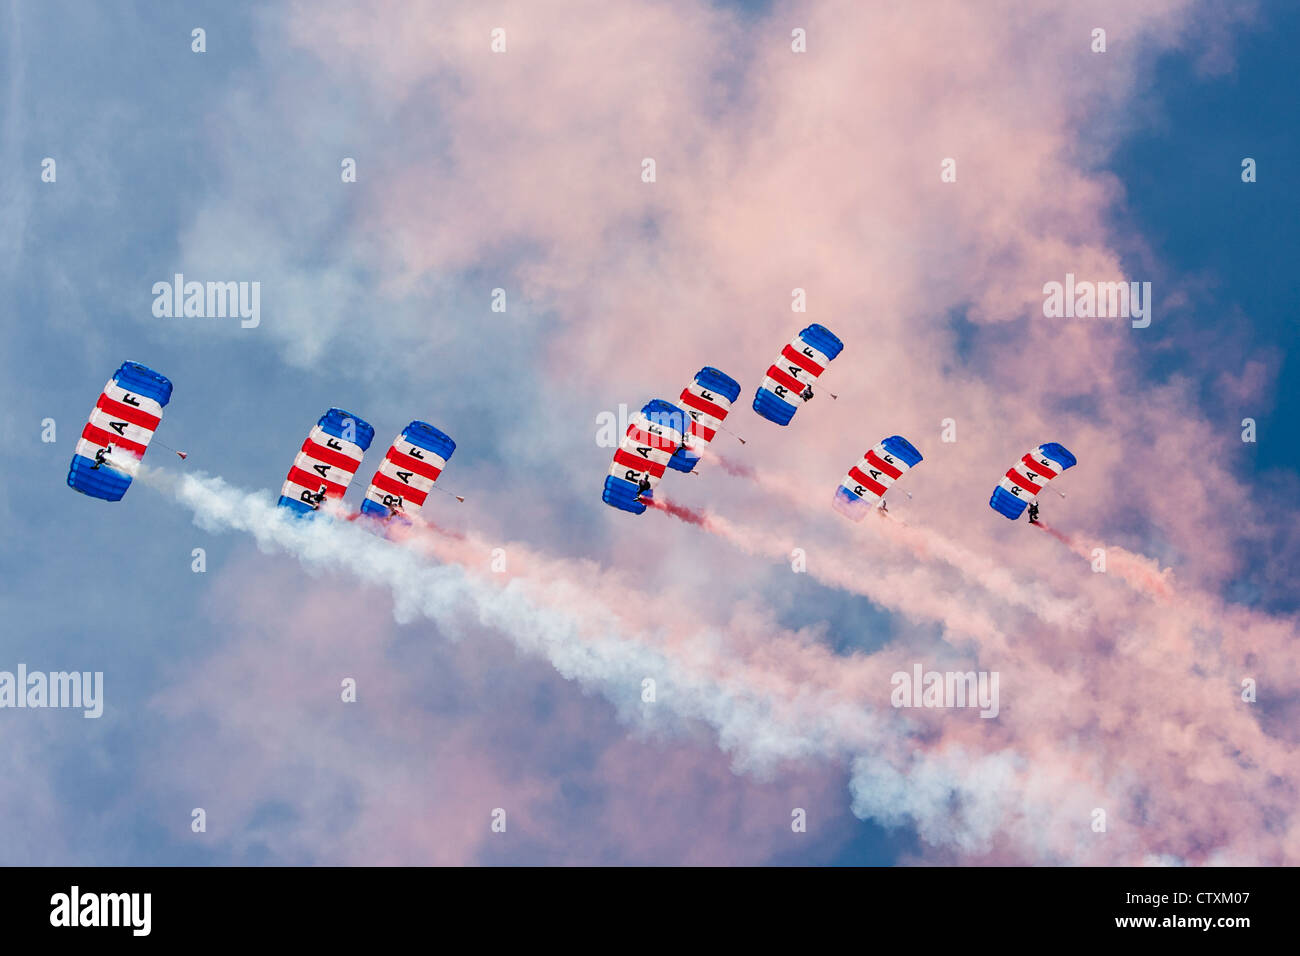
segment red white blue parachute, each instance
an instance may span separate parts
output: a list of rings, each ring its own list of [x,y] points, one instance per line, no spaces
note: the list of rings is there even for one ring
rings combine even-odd
[[[1047,483],[1077,463],[1076,457],[1059,443],[1051,442],[1036,447],[1008,470],[995,488],[989,503],[992,508],[1011,520],[1017,520],[1028,505],[1037,501],[1037,495]]]
[[[374,436],[374,428],[362,419],[338,408],[330,408],[312,429],[295,458],[282,489],[278,504],[300,514],[311,514],[326,500],[337,500],[343,497]]]
[[[386,519],[399,513],[410,515],[421,509],[456,446],[451,438],[433,426],[419,420],[410,422],[394,440],[373,477],[361,506],[361,513]]]
[[[829,364],[843,350],[843,343],[831,332],[819,324],[812,324],[797,334],[790,343],[783,348],[775,363],[770,366],[755,395],[753,407],[758,414],[782,426],[788,425],[798,408],[812,398],[811,383],[821,375]]]
[[[884,439],[867,451],[855,466],[851,468],[836,490],[832,503],[839,512],[856,521],[860,520],[880,502],[888,489],[906,472],[924,459],[919,451],[903,437],[895,435]]]
[[[631,418],[627,430],[615,452],[611,469],[605,480],[602,499],[613,507],[636,514],[646,511],[646,500],[652,498],[652,490],[662,477],[672,456],[681,447],[689,418],[680,407],[659,398],[649,402]]]
[[[170,399],[173,389],[172,383],[163,375],[139,363],[124,362],[105,386],[77,443],[67,479],[69,486],[87,495],[109,501],[119,501],[128,489]]]
[[[697,374],[689,385],[681,392],[677,404],[691,418],[681,447],[675,452],[669,462],[671,468],[684,472],[692,472],[704,449],[712,440],[740,393],[740,386],[734,379],[714,367],[705,367]]]

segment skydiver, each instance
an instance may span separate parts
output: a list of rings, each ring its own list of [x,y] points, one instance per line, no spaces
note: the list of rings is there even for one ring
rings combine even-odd
[[[884,514],[887,514],[888,512],[887,506],[885,501],[882,497],[880,504],[879,511]]]
[[[312,505],[313,510],[318,510],[325,497],[327,485],[321,485],[319,490],[314,493],[309,492],[306,497],[308,503]]]
[[[112,450],[112,445],[97,450],[94,457],[95,464],[92,465],[92,470],[98,470],[101,466],[107,462],[107,456]]]
[[[1039,509],[1037,503],[1031,503],[1028,508],[1029,522],[1032,523],[1038,523],[1039,513]]]
[[[651,489],[651,485],[647,477],[642,476],[638,484],[638,499]]]
[[[812,399],[813,395],[813,391],[808,384],[800,395],[801,399],[806,402]]]

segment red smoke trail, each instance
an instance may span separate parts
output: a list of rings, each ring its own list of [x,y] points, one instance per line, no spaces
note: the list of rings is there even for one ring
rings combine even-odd
[[[387,517],[358,512],[340,513],[334,515],[350,522],[362,521],[373,528],[382,536],[398,542],[405,540],[422,531],[430,531],[445,538],[464,542],[466,538],[465,533],[443,528],[424,518],[401,513]]]
[[[771,494],[782,496],[799,506],[803,505],[809,490],[773,471],[759,471],[750,465],[729,459],[710,448],[703,449],[701,457],[705,462],[716,465],[729,475],[747,480]]]
[[[708,457],[719,465],[729,475],[750,479],[757,478],[757,473],[754,468],[746,464],[733,461],[716,452],[709,452]]]
[[[1053,537],[1062,542],[1073,550],[1076,550],[1073,540],[1063,533],[1047,525],[1041,519],[1036,522],[1030,522],[1031,526],[1036,526]]]
[[[392,540],[399,542],[415,537],[419,537],[422,533],[431,532],[444,538],[462,542],[466,540],[466,535],[462,532],[444,528],[425,518],[401,515],[385,522],[385,536]]]
[[[1171,569],[1162,569],[1156,560],[1129,551],[1121,547],[1077,542],[1068,536],[1048,526],[1040,520],[1036,524],[1053,537],[1067,545],[1075,554],[1087,561],[1094,561],[1096,551],[1104,552],[1107,570],[1115,574],[1136,590],[1161,601],[1170,601],[1174,596],[1173,575]]]
[[[442,536],[457,541],[466,541],[466,534],[462,532],[442,527],[431,521],[422,518],[420,519],[412,519],[412,523],[418,527],[422,527]]]
[[[650,499],[645,501],[648,507],[662,511],[685,522],[705,528],[709,527],[707,517],[701,512],[671,502],[665,499]]]
[[[917,558],[924,560],[933,558],[945,562],[994,595],[1012,603],[1021,603],[1005,583],[1010,581],[1010,569],[992,566],[986,557],[969,551],[939,531],[909,524],[893,515],[877,509],[874,513],[886,520],[876,526],[876,530],[909,547]],[[1171,601],[1176,595],[1173,570],[1160,567],[1158,560],[1115,546],[1106,546],[1099,542],[1078,540],[1045,524],[1040,520],[1037,524],[1043,531],[1062,543],[1078,556],[1089,562],[1097,560],[1097,549],[1105,552],[1106,568],[1134,589],[1158,600]],[[737,471],[767,492],[784,496],[790,506],[807,514],[817,513],[819,507],[810,503],[819,500],[782,473],[766,470],[762,472],[737,466]],[[735,537],[739,529],[730,528],[715,517],[708,526],[710,530]],[[728,468],[719,455],[706,448],[705,456]],[[1043,610],[1039,603],[1034,603],[1035,612]]]
[[[1045,592],[1018,582],[1008,570],[989,567],[985,557],[970,553],[933,533],[912,527],[888,514],[877,511],[879,530],[895,543],[910,548],[919,559],[939,558],[988,591],[993,598],[1028,609],[1050,624],[1065,624],[1077,614],[1075,609]],[[663,499],[646,501],[647,505],[721,537],[745,553],[786,561],[797,547],[797,539],[767,529],[735,524],[718,514],[686,508]],[[809,573],[824,584],[864,596],[885,607],[902,608],[891,585],[873,582],[850,570],[853,563],[849,555],[841,555],[842,559],[819,563]],[[924,604],[926,612],[955,630],[989,642],[1004,640],[985,613],[969,614],[945,599],[935,598],[936,590],[924,598],[912,593],[905,606],[911,613]]]

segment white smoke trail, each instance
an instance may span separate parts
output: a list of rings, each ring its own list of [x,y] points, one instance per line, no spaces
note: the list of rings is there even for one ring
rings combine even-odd
[[[560,576],[541,584],[518,577],[498,584],[457,564],[427,564],[418,552],[371,533],[363,522],[300,519],[275,506],[269,493],[249,493],[229,486],[219,478],[188,476],[178,480],[148,469],[141,478],[193,511],[197,524],[210,531],[246,532],[264,549],[293,554],[308,567],[349,572],[362,582],[389,588],[399,621],[423,616],[454,638],[467,618],[507,636],[523,652],[548,660],[565,677],[608,698],[622,719],[653,731],[684,731],[692,721],[704,722],[738,771],[764,777],[790,761],[817,760],[852,766],[853,812],[891,826],[913,821],[929,839],[963,852],[987,852],[992,834],[1000,830],[994,810],[1007,810],[1012,797],[984,792],[1008,784],[1005,767],[1025,763],[1007,750],[958,759],[945,751],[925,757],[928,745],[919,739],[927,713],[917,721],[888,706],[887,670],[869,683],[877,692],[865,701],[856,693],[866,681],[849,679],[841,687],[808,686],[805,675],[792,665],[790,676],[773,672],[778,656],[733,657],[725,641],[710,633],[698,634],[688,652],[659,644],[657,635],[628,633],[627,622],[594,598],[587,581]],[[1022,831],[1024,844],[1033,844],[1033,833],[1050,832],[1050,814],[1061,811],[1064,802],[1039,801],[1035,808],[1016,802],[1017,815],[1040,817],[1046,829]],[[1060,793],[1070,782],[1053,778],[1054,771],[1021,770],[1019,783],[1040,793]],[[881,664],[860,657],[836,658],[833,667],[848,672]],[[658,682],[657,701],[653,706],[641,703],[642,680],[649,675]],[[980,814],[951,819],[950,804],[983,809]],[[1068,801],[1097,801],[1076,784]],[[792,644],[790,650],[814,657],[825,650]],[[915,767],[922,771],[925,788],[908,785]],[[891,781],[882,791],[873,781]]]
[[[785,761],[810,758],[837,759],[877,750],[886,737],[873,710],[828,692],[804,693],[761,678],[707,650],[718,643],[710,634],[701,635],[700,652],[690,660],[666,654],[654,633],[627,636],[627,622],[592,598],[579,581],[539,582],[517,577],[498,583],[456,564],[428,564],[417,551],[373,534],[364,524],[325,519],[304,520],[275,505],[269,494],[237,490],[218,478],[191,476],[175,479],[150,468],[140,478],[193,511],[197,525],[213,532],[228,530],[250,534],[263,550],[283,550],[314,569],[346,571],[362,582],[390,589],[397,619],[406,622],[424,616],[451,638],[463,636],[467,619],[508,637],[522,652],[548,660],[562,676],[605,695],[624,719],[657,730],[679,729],[691,720],[707,722],[738,769],[763,774]],[[642,680],[648,676],[657,682],[657,704],[649,707],[641,702]]]

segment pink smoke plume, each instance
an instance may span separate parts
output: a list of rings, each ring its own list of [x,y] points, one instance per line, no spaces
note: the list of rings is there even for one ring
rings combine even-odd
[[[677,518],[687,523],[707,528],[708,524],[706,516],[701,512],[676,504],[661,495],[646,501],[647,507],[660,511]]]
[[[751,465],[733,459],[729,456],[721,453],[711,446],[703,450],[701,457],[702,461],[706,464],[710,463],[715,464],[728,474],[737,477],[749,479],[759,479],[758,473]]]
[[[1155,598],[1168,601],[1173,595],[1173,569],[1159,567],[1159,562],[1152,558],[1130,552],[1117,546],[1108,547],[1098,544],[1088,544],[1074,539],[1040,519],[1030,525],[1038,528],[1064,544],[1073,552],[1086,560],[1093,561],[1100,556],[1104,562],[1105,569],[1112,571],[1134,587]]]

